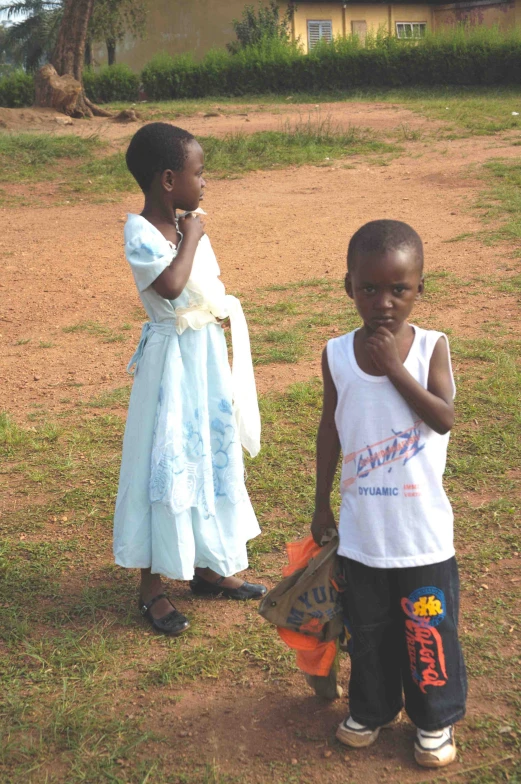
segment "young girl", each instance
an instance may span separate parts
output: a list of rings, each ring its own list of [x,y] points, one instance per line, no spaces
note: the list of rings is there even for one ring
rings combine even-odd
[[[129,216],[125,228],[125,251],[144,307],[150,320],[144,325],[140,343],[130,363],[135,376],[128,413],[114,523],[114,551],[116,563],[127,568],[141,568],[140,611],[157,631],[176,636],[188,628],[189,623],[162,592],[160,573],[172,579],[189,580],[195,594],[221,594],[234,599],[260,598],[267,590],[264,586],[247,583],[232,575],[247,567],[246,542],[261,532],[244,485],[242,443],[254,457],[260,449],[260,420],[246,324],[239,301],[225,294],[220,271],[197,210],[206,184],[203,178],[204,156],[200,145],[190,133],[165,123],[150,123],[139,130],[131,141],[126,155],[127,166],[145,194],[143,213]],[[234,359],[231,373],[221,321],[230,316]]]

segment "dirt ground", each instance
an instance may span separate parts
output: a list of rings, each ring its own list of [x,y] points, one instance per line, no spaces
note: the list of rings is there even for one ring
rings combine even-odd
[[[172,115],[171,120],[197,135],[220,135],[240,131],[246,133],[271,130],[282,130],[286,124],[293,125],[298,122],[319,119],[330,122],[332,126],[346,128],[353,125],[370,127],[377,131],[384,131],[405,126],[410,130],[419,131],[427,127],[431,130],[441,127],[441,123],[434,123],[397,105],[385,103],[324,103],[317,104],[281,104],[267,107],[257,104],[250,106],[227,104],[220,107],[218,103],[208,112],[199,112],[188,118]],[[105,140],[118,140],[127,137],[133,128],[139,127],[134,123],[118,123],[112,119],[95,117],[88,121],[71,119],[47,109],[34,108],[22,109],[0,109],[0,127],[12,131],[36,130],[61,134],[74,133],[83,136],[98,135]],[[134,106],[138,116],[148,105],[138,105]]]
[[[254,172],[241,179],[209,181],[204,202],[208,232],[217,253],[226,287],[245,296],[256,287],[307,278],[344,275],[347,238],[365,221],[381,217],[398,218],[410,222],[424,238],[427,270],[448,270],[464,278],[466,271],[479,269],[483,275],[499,274],[512,265],[501,246],[488,247],[471,238],[451,244],[453,237],[483,229],[477,213],[471,209],[481,185],[468,168],[494,158],[518,157],[520,148],[501,138],[476,137],[456,140],[408,142],[405,153],[384,166],[373,165],[367,158],[354,159],[348,169],[340,165]],[[125,196],[120,203],[52,205],[52,182],[47,200],[42,193],[42,209],[0,208],[3,277],[0,281],[0,337],[4,348],[0,356],[0,397],[11,412],[22,417],[33,405],[44,404],[51,411],[92,395],[128,383],[124,367],[140,334],[141,313],[131,274],[122,254],[122,231],[127,212],[139,212],[142,206],[139,192]],[[391,131],[404,122],[429,128],[428,121],[408,111],[383,104],[332,104],[336,117],[355,112],[357,124]],[[453,307],[443,315],[445,327],[476,333],[501,300],[501,309],[515,305],[485,291],[476,314],[476,297],[472,302],[472,319],[465,307]],[[130,324],[126,342],[100,343],[94,355],[83,352],[84,334],[63,332],[64,328],[87,322],[104,322],[117,329],[121,324]],[[288,380],[302,380],[318,370],[318,361],[297,366],[258,369],[258,389],[283,388]],[[220,121],[238,122],[234,117],[202,118],[182,118],[189,131],[216,134],[229,131]],[[39,127],[47,130],[55,115],[42,110],[2,110],[3,119],[9,112],[12,127],[19,129],[28,117],[39,117]],[[119,126],[102,119],[68,127],[65,132],[82,132],[92,125],[128,136],[137,126]],[[265,127],[265,113],[251,115],[248,132]],[[284,107],[288,118],[297,118],[298,111]]]
[[[515,263],[505,245],[486,246],[472,237],[453,243],[454,237],[483,229],[478,213],[472,207],[483,185],[469,167],[494,158],[519,157],[519,149],[502,136],[435,141],[431,137],[405,143],[405,152],[385,166],[374,165],[366,158],[353,159],[351,169],[339,165],[254,172],[240,179],[209,181],[204,204],[207,226],[228,290],[248,298],[257,287],[318,277],[342,278],[348,237],[365,221],[385,217],[409,221],[425,240],[426,272],[447,270],[464,279],[470,275],[510,275]],[[54,205],[51,197],[38,209],[0,209],[2,274],[0,281],[0,406],[24,423],[36,406],[55,413],[130,382],[124,370],[139,338],[142,313],[122,247],[122,231],[126,213],[141,211],[141,198],[136,189],[118,203]],[[410,766],[410,746],[414,728],[406,723],[383,733],[381,742],[363,756],[332,746],[334,759],[345,760],[345,773],[334,767],[321,777],[316,771],[329,765],[329,740],[346,710],[345,698],[329,706],[314,698],[297,675],[291,687],[282,683],[279,692],[258,679],[233,687],[201,685],[184,689],[182,703],[155,707],[151,712],[151,723],[164,731],[171,720],[172,762],[197,741],[219,749],[219,755],[238,776],[248,768],[248,761],[269,753],[275,759],[300,760],[303,741],[311,742],[316,763],[307,769],[308,781],[427,782],[433,777]],[[500,312],[509,315],[513,329],[520,331],[519,308],[511,296],[485,290],[470,300],[463,290],[442,312],[429,314],[443,328],[451,328],[459,335],[483,335],[483,326]],[[322,104],[318,110],[344,126],[355,124],[391,132],[402,125],[432,133],[440,126],[395,105]],[[178,123],[196,134],[220,134],[239,129],[250,131],[281,128],[281,123],[308,117],[309,107],[284,106],[237,115],[183,117]],[[102,120],[63,126],[54,121],[54,114],[29,110],[0,110],[0,124],[10,130],[30,129],[63,133],[96,133],[117,143],[138,128]],[[318,375],[319,357],[310,362],[258,368],[257,381],[261,392]],[[108,324],[123,337],[113,342],[86,343],[84,333],[63,331],[77,324]],[[470,714],[479,714],[483,692],[478,678],[471,685]],[[226,605],[225,614],[232,617],[236,609]]]

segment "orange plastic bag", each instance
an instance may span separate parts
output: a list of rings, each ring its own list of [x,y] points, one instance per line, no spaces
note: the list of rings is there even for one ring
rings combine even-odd
[[[331,640],[327,642],[321,642],[316,638],[312,637],[290,630],[279,627],[277,627],[278,634],[288,647],[296,651],[296,659],[297,667],[302,671],[310,675],[315,675],[323,677],[328,676],[334,663],[337,651],[337,644],[335,640]]]
[[[283,567],[282,573],[284,577],[291,575],[298,569],[305,568],[311,559],[315,557],[320,552],[321,547],[315,543],[314,538],[310,535],[304,539],[287,543],[286,547],[289,562],[287,566]]]
[[[281,627],[277,627],[278,634],[288,647],[296,651],[296,662],[299,669],[309,675],[325,677],[329,675],[334,663],[337,652],[337,644],[336,640],[321,642],[316,637],[312,637],[305,634]],[[289,576],[298,570],[307,567],[310,560],[320,552],[321,547],[315,543],[314,538],[310,535],[304,539],[287,543],[286,547],[289,561],[288,565],[282,568],[283,577]],[[317,624],[321,625],[318,619]]]

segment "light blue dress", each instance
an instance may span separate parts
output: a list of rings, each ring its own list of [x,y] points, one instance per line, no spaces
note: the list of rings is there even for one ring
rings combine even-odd
[[[193,577],[195,567],[209,567],[221,575],[229,576],[248,567],[246,542],[261,533],[245,487],[242,449],[232,408],[232,381],[225,336],[219,324],[211,323],[198,330],[187,328],[180,336],[175,329],[175,309],[189,307],[186,290],[173,302],[162,298],[151,285],[176,254],[176,248],[142,216],[129,214],[125,229],[125,249],[143,305],[150,319],[133,359],[136,367],[126,426],[114,524],[114,552],[116,563],[126,568],[149,568],[172,579],[188,580]]]

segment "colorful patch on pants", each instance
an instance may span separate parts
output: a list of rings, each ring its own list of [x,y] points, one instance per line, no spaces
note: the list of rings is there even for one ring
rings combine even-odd
[[[405,627],[406,640],[412,678],[424,694],[428,686],[437,687],[443,686],[448,682],[442,638],[436,627],[442,622],[446,615],[446,603],[443,591],[433,586],[427,586],[416,590],[408,597],[401,598],[401,606],[406,616]]]

